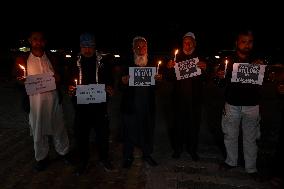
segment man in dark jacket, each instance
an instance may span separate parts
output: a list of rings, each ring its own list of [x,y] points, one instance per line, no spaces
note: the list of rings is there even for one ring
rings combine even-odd
[[[166,79],[174,82],[173,92],[172,96],[174,123],[170,129],[170,136],[173,152],[172,156],[175,160],[179,158],[183,150],[183,145],[185,144],[186,150],[191,156],[194,161],[199,161],[199,155],[197,154],[201,116],[201,111],[202,101],[201,103],[205,71],[207,67],[205,60],[196,53],[196,42],[194,33],[188,32],[183,37],[183,50],[175,56],[174,60],[169,61],[168,66],[167,64],[168,69],[165,73],[165,77]],[[182,70],[179,72],[176,70]]]
[[[100,163],[101,163],[106,171],[110,171],[114,169],[109,159],[109,120],[107,112],[107,103],[109,96],[111,96],[113,92],[112,85],[113,87],[113,82],[110,62],[104,62],[101,55],[95,50],[95,40],[93,35],[89,33],[83,33],[80,37],[80,53],[76,63],[71,72],[70,83],[69,90],[74,92],[72,99],[74,104],[75,112],[74,132],[79,156],[79,164],[75,171],[75,175],[81,175],[87,170],[90,156],[89,148],[91,127],[95,130],[96,144],[97,142]],[[102,102],[92,102],[85,104],[78,101],[78,94],[74,95],[77,87],[90,85],[88,84],[103,84],[106,95],[106,100]]]
[[[233,65],[237,65],[234,63],[247,63],[252,65],[263,64],[263,61],[253,56],[253,51],[254,37],[252,31],[242,31],[237,35],[236,42],[236,53],[224,60],[223,68],[218,71],[219,78],[224,78],[226,88],[225,91],[225,105],[222,118],[222,128],[224,135],[224,141],[227,153],[225,162],[221,166],[222,169],[230,169],[236,167],[238,162],[238,144],[239,128],[241,123],[243,138],[243,146],[245,165],[246,172],[254,177],[257,176],[256,159],[257,161],[257,146],[256,141],[260,134],[259,124],[260,118],[259,106],[261,85],[250,83],[234,82],[232,71],[233,71]]]
[[[129,67],[149,67],[153,66],[148,59],[148,48],[146,38],[138,36],[133,39],[133,44],[134,62],[132,59],[128,65],[125,71],[124,76],[122,76],[122,85],[121,87],[123,94],[121,105],[123,118],[123,140],[124,144],[123,151],[123,168],[130,168],[134,160],[133,155],[134,148],[137,147],[141,149],[143,156],[143,160],[151,166],[158,166],[157,162],[150,156],[153,151],[153,140],[155,120],[155,85],[147,86],[129,86],[129,72],[128,74]],[[155,79],[160,81],[161,75],[155,74]]]

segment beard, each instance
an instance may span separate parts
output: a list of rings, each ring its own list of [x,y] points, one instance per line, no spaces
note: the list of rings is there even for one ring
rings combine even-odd
[[[134,55],[134,59],[135,65],[140,66],[138,67],[143,67],[147,65],[148,60],[147,55],[139,55],[141,56],[137,55]]]

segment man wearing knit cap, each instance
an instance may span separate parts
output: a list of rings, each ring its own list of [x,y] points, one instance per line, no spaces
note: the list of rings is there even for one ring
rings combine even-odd
[[[89,33],[83,33],[80,37],[80,46],[82,47],[95,48],[95,40],[94,35],[93,35]]]
[[[93,128],[96,134],[96,143],[98,147],[98,152],[100,164],[103,166],[106,171],[110,171],[114,169],[109,159],[109,121],[107,111],[107,103],[109,98],[107,98],[113,94],[112,85],[113,87],[113,82],[110,63],[105,61],[95,48],[95,37],[90,33],[83,33],[80,37],[80,52],[76,62],[71,70],[72,76],[70,79],[70,85],[68,90],[75,91],[77,85],[101,84],[105,85],[105,90],[107,95],[106,102],[83,104],[78,103],[74,91],[73,94],[72,99],[74,106],[75,112],[74,131],[79,159],[79,163],[75,171],[75,175],[80,175],[86,172],[89,164],[90,155],[89,148],[90,138],[89,140],[91,129]]]

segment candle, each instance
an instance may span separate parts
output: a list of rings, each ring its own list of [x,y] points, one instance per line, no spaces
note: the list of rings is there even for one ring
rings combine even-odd
[[[158,61],[157,72],[156,71],[157,75],[159,70],[160,65],[162,62],[163,61]]]
[[[178,49],[176,49],[174,59],[175,62],[176,60],[176,56],[178,53]]]
[[[228,60],[226,58],[225,63],[225,67],[224,74],[224,78],[225,78],[227,70],[227,68]]]
[[[24,75],[23,76],[25,79],[26,75],[26,71],[25,67],[20,64],[19,63],[19,67],[23,70]]]
[[[75,86],[77,86],[77,79],[74,79],[75,83]]]

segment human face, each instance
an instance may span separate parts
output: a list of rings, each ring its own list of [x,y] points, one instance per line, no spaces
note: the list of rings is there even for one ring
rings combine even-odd
[[[143,56],[147,55],[147,42],[143,40],[138,40],[136,41],[135,42],[133,48],[134,53],[138,56]]]
[[[88,58],[92,57],[95,53],[95,48],[93,47],[85,47],[81,46],[81,53],[83,56]]]
[[[252,51],[253,47],[253,43],[254,39],[252,34],[247,34],[249,35],[239,35],[238,40],[237,38],[236,45],[237,51],[238,53],[243,55],[247,55]]]
[[[43,50],[46,44],[46,39],[45,41],[43,33],[39,32],[33,32],[30,37],[29,40],[29,42],[31,46],[32,50]]]
[[[183,38],[183,52],[187,55],[193,54],[192,53],[194,50],[196,46],[196,44],[195,40],[191,37],[187,37]]]

